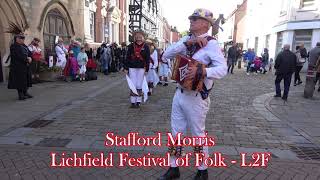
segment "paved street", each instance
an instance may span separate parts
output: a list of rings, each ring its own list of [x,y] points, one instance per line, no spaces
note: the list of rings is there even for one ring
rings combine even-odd
[[[166,170],[158,167],[146,168],[78,168],[50,168],[50,152],[80,153],[89,152],[97,153],[122,152],[129,152],[132,157],[139,157],[150,152],[154,155],[163,156],[167,147],[116,147],[105,147],[105,132],[112,132],[119,135],[125,135],[130,132],[137,132],[148,137],[158,132],[165,133],[170,131],[170,116],[172,97],[175,90],[175,83],[167,87],[156,87],[154,96],[139,110],[129,108],[127,85],[122,74],[114,74],[107,77],[102,77],[97,81],[82,83],[76,82],[70,83],[60,82],[39,84],[34,86],[30,92],[35,95],[34,99],[22,102],[16,101],[16,92],[7,90],[4,85],[0,85],[0,179],[130,179],[156,179]],[[206,123],[206,128],[210,136],[216,137],[216,146],[209,148],[210,152],[220,152],[226,156],[227,161],[240,159],[239,153],[268,152],[273,153],[268,168],[241,168],[239,163],[225,168],[209,168],[209,179],[298,179],[320,179],[320,110],[320,93],[315,92],[315,98],[308,100],[303,98],[303,86],[291,87],[291,92],[287,103],[273,97],[274,93],[274,77],[271,73],[266,75],[246,75],[243,70],[236,70],[235,75],[229,75],[225,78],[216,82],[211,98],[211,104]],[[181,179],[192,179],[196,168],[181,168]],[[185,151],[193,152],[190,148]]]

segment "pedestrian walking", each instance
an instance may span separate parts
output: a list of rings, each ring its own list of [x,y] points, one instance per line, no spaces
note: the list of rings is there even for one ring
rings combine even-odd
[[[300,77],[300,71],[302,70],[303,66],[306,61],[306,57],[305,53],[304,48],[300,47],[302,46],[297,46],[296,49],[296,53],[295,53],[297,57],[297,64],[295,74],[294,82],[294,86],[296,86],[302,84],[302,81]]]
[[[273,70],[273,66],[274,62],[273,58],[270,58],[269,67],[269,72],[272,72]]]
[[[159,82],[160,84],[164,83],[163,86],[168,86],[168,82],[169,74],[171,66],[171,60],[169,59],[163,59],[163,53],[164,53],[162,49],[160,50],[161,54],[159,60],[160,61],[159,70],[159,76],[160,82]]]
[[[314,67],[314,68],[317,72],[315,82],[314,86],[319,81],[320,81],[320,73],[318,70],[319,70],[320,62],[319,63],[320,53],[320,42],[317,42],[316,47],[311,50],[310,49],[309,56],[309,62],[308,66],[313,67]],[[320,93],[320,82],[319,83],[318,93],[319,91]]]
[[[312,98],[314,93],[315,87],[317,82],[316,80],[318,79],[317,76],[316,66],[318,59],[320,55],[320,43],[319,41],[316,45],[316,47],[310,50],[308,56],[309,56],[308,67],[308,72],[306,77],[306,81],[304,91],[304,97],[307,98]]]
[[[149,47],[151,56],[150,54],[149,70],[147,74],[147,80],[149,89],[148,96],[151,96],[153,92],[153,89],[158,82],[154,82],[157,81],[159,79],[157,74],[156,70],[158,66],[158,55],[157,50],[152,40],[148,39],[147,38],[146,42]]]
[[[228,73],[231,72],[229,73],[233,74],[233,70],[235,65],[237,61],[237,45],[234,41],[232,46],[232,48],[231,46],[228,50],[227,57],[228,61],[227,59],[228,63]]]
[[[213,13],[205,9],[196,9],[193,14],[189,17],[191,34],[182,38],[179,42],[170,46],[163,54],[163,59],[172,59],[178,55],[187,55],[193,59],[206,65],[207,67],[200,70],[196,67],[189,67],[184,77],[188,79],[193,79],[197,76],[204,77],[204,87],[199,91],[188,90],[179,84],[174,96],[172,105],[171,124],[172,134],[175,138],[178,133],[186,134],[187,127],[190,127],[192,136],[197,137],[205,137],[205,121],[207,113],[209,109],[210,103],[209,93],[213,86],[213,79],[220,79],[227,74],[227,64],[217,41],[207,33],[214,21],[213,18]],[[170,167],[166,173],[159,178],[161,180],[166,180],[178,178],[180,177],[179,167],[177,166],[176,161],[177,157],[183,155],[183,147],[173,145],[169,147],[170,159]],[[201,163],[195,176],[194,179],[201,180],[208,180],[208,172],[205,164]],[[205,157],[208,157],[208,147],[200,143],[194,147],[194,153],[204,153]],[[203,75],[198,73],[203,72]]]
[[[237,57],[238,65],[238,69],[241,69],[242,64],[241,61],[242,63],[243,52],[242,47],[238,47],[237,52]]]
[[[131,89],[130,95],[131,107],[132,108],[139,108],[141,104],[143,95],[142,88],[145,72],[146,74],[149,70],[150,56],[150,50],[147,44],[145,44],[145,35],[144,31],[139,29],[139,30],[134,31],[133,35],[134,37],[134,42],[129,45],[128,47],[126,59],[124,63],[124,67],[125,71],[129,76],[129,77],[136,89],[137,93],[136,95]]]
[[[320,55],[320,43],[319,41],[316,45],[316,47],[315,47],[309,51],[309,61],[308,66],[312,66],[315,67],[317,62]]]
[[[299,47],[300,50],[301,58],[305,60],[304,62],[306,62],[307,58],[308,58],[308,54],[306,48],[305,48],[303,43],[301,43]]]
[[[269,50],[266,48],[264,48],[264,53],[262,55],[262,63],[263,73],[265,74],[267,72],[266,67],[268,66],[269,62]]]
[[[284,92],[282,98],[282,99],[286,101],[288,97],[291,81],[292,75],[295,71],[296,69],[297,59],[296,55],[292,52],[290,50],[290,45],[284,45],[283,51],[279,53],[275,61],[275,65],[274,67],[276,70],[276,79],[275,81],[276,93],[275,97],[281,97],[281,91],[280,84],[283,79],[284,81]]]
[[[250,72],[249,74],[251,66],[256,56],[253,50],[254,49],[249,48],[247,52],[246,52],[244,56],[244,60],[246,61],[247,67],[247,75],[250,75]]]

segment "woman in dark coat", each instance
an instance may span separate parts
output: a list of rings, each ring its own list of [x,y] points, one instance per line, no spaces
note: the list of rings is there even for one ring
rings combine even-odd
[[[17,89],[19,98],[19,100],[24,100],[28,98],[32,98],[32,96],[27,92],[28,88],[32,86],[32,80],[30,68],[30,65],[32,61],[31,57],[32,55],[25,43],[24,44],[25,36],[21,34],[22,35],[16,35],[14,38],[14,43],[11,45],[10,50],[11,57],[10,70],[9,76],[8,89]]]

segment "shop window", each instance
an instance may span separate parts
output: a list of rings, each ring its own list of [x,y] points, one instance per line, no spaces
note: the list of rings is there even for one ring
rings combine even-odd
[[[281,52],[283,44],[283,32],[279,32],[278,34],[277,32],[277,36],[276,49],[276,55],[280,52]]]
[[[297,46],[301,45],[303,43],[305,48],[308,50],[310,50],[312,45],[312,30],[297,30],[295,31],[294,40],[294,47],[291,49],[293,49]]]

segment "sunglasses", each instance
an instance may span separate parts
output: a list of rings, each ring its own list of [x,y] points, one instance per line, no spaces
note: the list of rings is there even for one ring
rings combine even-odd
[[[24,40],[26,38],[23,36],[18,36],[18,38]]]
[[[188,19],[191,21],[196,21],[200,18],[192,17]]]

